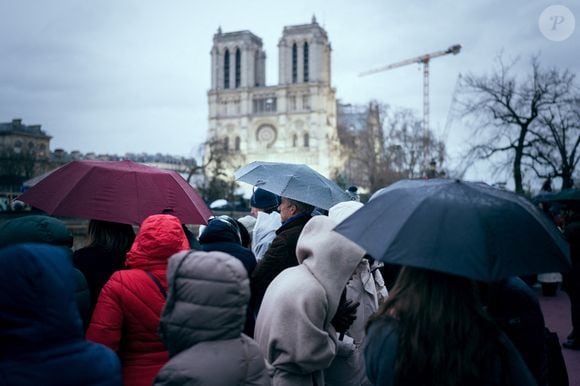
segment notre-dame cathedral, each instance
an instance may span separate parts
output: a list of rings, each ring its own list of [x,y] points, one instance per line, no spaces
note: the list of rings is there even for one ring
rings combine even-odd
[[[341,167],[340,146],[337,131],[337,109],[335,91],[331,83],[331,46],[326,32],[313,18],[311,23],[284,27],[278,46],[278,85],[266,85],[266,54],[263,49],[262,39],[248,30],[223,33],[220,28],[214,36],[211,54],[211,88],[208,92],[209,116],[208,139],[215,139],[239,166],[258,160],[279,162],[304,163],[312,167],[327,177],[333,177]]]

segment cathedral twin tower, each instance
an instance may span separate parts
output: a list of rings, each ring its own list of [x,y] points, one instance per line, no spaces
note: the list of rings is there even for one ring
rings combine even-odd
[[[339,169],[338,141],[336,125],[336,103],[335,90],[331,85],[331,48],[326,31],[314,20],[309,24],[284,27],[278,46],[279,54],[279,76],[278,85],[266,86],[266,58],[261,39],[249,31],[222,33],[221,27],[214,36],[211,54],[211,88],[208,92],[209,114],[208,139],[215,139],[231,157],[236,168],[253,161],[304,163],[331,178]]]

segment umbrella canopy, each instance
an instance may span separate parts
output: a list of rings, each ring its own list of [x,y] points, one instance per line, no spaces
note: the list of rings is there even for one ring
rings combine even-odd
[[[556,193],[552,192],[545,192],[537,195],[531,198],[532,203],[537,204],[553,201],[553,198]]]
[[[349,196],[335,183],[314,170],[308,166],[303,164],[297,164],[265,162],[255,161],[237,170],[234,175],[237,180],[251,184],[278,195],[306,203],[322,209],[327,209],[340,202],[350,200]]]
[[[547,272],[565,272],[570,268],[569,246],[553,223],[529,201],[513,193],[494,188],[482,183],[473,183],[454,180],[404,180],[378,191],[366,205],[337,226],[335,230],[364,248],[369,255],[386,262],[429,269],[462,276],[481,281],[490,282],[513,276]]]
[[[575,201],[580,201],[580,190],[578,189],[567,189],[556,193],[551,194],[550,196],[545,199],[545,201],[554,201],[558,202]]]
[[[27,180],[22,183],[23,191],[30,189],[30,188],[38,183],[58,169],[59,168],[52,170],[51,170],[40,175]]]
[[[100,220],[130,224],[140,224],[148,215],[166,213],[174,215],[187,224],[205,224],[212,213],[196,190],[183,179],[177,172],[164,170],[129,161],[73,161],[54,171],[18,197],[18,199],[49,214]]]

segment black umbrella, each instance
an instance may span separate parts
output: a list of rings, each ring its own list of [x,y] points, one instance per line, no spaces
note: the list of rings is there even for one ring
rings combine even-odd
[[[366,205],[337,226],[335,230],[359,245],[370,255],[385,262],[424,268],[458,275],[481,281],[491,282],[512,276],[548,272],[565,272],[570,268],[569,246],[553,223],[529,201],[513,193],[494,188],[482,183],[464,182],[456,180],[404,180],[378,191]]]
[[[547,201],[563,202],[572,201],[580,201],[580,190],[578,189],[566,189],[559,192],[550,195],[544,200]]]

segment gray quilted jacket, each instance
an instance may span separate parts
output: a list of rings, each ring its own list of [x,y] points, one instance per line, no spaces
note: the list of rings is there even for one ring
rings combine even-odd
[[[189,251],[179,253],[170,258],[167,271],[168,279],[168,297],[161,319],[160,331],[162,339],[167,347],[171,357],[170,361],[162,368],[155,381],[155,385],[202,385],[206,386],[243,385],[269,385],[270,381],[265,368],[265,361],[255,341],[242,333],[250,293],[249,280],[245,269],[240,261],[227,254],[220,252]]]

